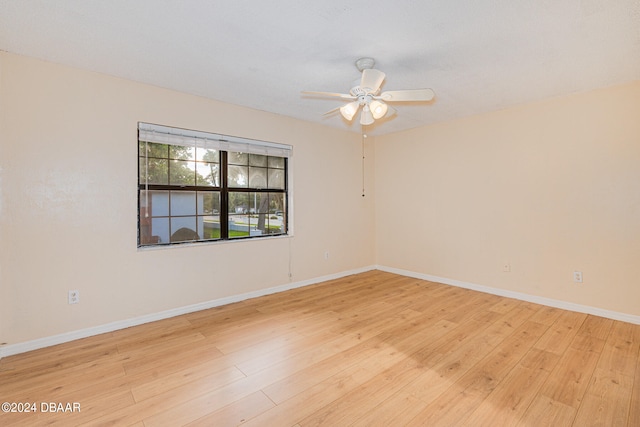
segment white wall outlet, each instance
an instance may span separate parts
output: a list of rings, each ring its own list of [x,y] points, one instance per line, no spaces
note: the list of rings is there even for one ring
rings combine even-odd
[[[324,255],[324,259],[327,260],[329,259],[329,251],[325,251]]]
[[[583,281],[583,275],[581,271],[574,271],[573,274],[573,278],[574,282],[578,283],[582,283]]]
[[[509,262],[504,262],[506,263],[503,263],[502,271],[505,272],[509,272],[511,271],[511,267]]]
[[[69,291],[68,292],[68,304],[77,304],[81,301],[80,300],[79,290],[71,290]]]

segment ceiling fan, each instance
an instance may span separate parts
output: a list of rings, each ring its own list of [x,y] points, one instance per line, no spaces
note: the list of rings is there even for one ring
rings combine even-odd
[[[331,97],[337,97],[351,101],[343,106],[335,108],[325,113],[325,115],[338,110],[346,120],[351,121],[361,107],[360,124],[365,125],[373,124],[375,120],[392,115],[397,111],[386,103],[389,102],[427,102],[432,100],[436,93],[431,89],[421,89],[386,91],[379,94],[380,87],[385,78],[385,73],[372,67],[375,63],[374,59],[365,57],[357,60],[355,65],[362,74],[360,82],[355,86],[351,88],[349,94],[312,91],[303,91],[302,94]]]

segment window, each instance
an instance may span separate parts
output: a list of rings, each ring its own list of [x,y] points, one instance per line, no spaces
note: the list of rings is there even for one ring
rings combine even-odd
[[[287,234],[288,224],[287,208],[288,204],[288,159],[291,154],[291,146],[141,123],[138,130],[138,157],[139,161],[138,188],[138,246],[165,245],[182,243],[252,238]]]

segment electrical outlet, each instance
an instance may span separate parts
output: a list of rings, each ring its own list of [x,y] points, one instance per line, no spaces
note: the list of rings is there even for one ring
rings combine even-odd
[[[503,265],[502,271],[505,272],[509,272],[511,271],[511,267],[509,262],[505,262]]]
[[[327,260],[329,259],[329,251],[325,251],[324,255],[324,259]]]
[[[68,292],[68,304],[77,304],[81,301],[80,300],[79,290],[71,290],[69,291]]]
[[[573,278],[574,282],[578,283],[582,283],[583,281],[583,275],[581,271],[574,271],[573,274]]]

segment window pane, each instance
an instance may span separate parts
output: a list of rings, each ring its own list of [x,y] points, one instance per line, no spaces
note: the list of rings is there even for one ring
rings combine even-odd
[[[269,214],[268,221],[267,229],[264,234],[281,234],[284,232],[284,228],[282,218],[277,216],[273,214]]]
[[[191,161],[176,160],[172,160],[170,166],[170,185],[187,185],[191,186],[195,185],[195,162]]]
[[[220,239],[220,221],[219,217],[220,201],[220,192],[197,192],[198,214],[198,231],[202,236],[203,239]]]
[[[140,191],[140,209],[139,214],[142,219],[148,215],[149,217],[168,216],[169,214],[169,199],[167,191]]]
[[[145,154],[145,149],[147,153],[147,157],[168,158],[168,145],[141,141],[139,143],[139,155],[144,158]]]
[[[196,162],[196,185],[201,186],[220,186],[220,181],[219,177],[220,171],[219,164],[215,163],[208,163]]]
[[[285,211],[285,193],[269,193],[269,212],[278,215],[283,216]]]
[[[171,211],[171,216],[184,215],[196,215],[196,192],[186,191],[171,191],[171,199],[170,203]]]
[[[249,226],[251,236],[260,236],[266,234],[267,224],[267,219],[265,214],[259,214],[257,215],[252,215],[250,218],[250,228]]]
[[[198,192],[198,207],[197,211],[198,215],[210,215],[219,213],[220,205],[220,192]]]
[[[286,224],[282,216],[277,216],[271,215],[269,218],[269,225],[268,234],[282,234],[286,233]]]
[[[249,230],[249,224],[250,224],[248,215],[229,215],[228,226],[228,230],[229,238],[245,237],[250,235]]]
[[[144,215],[145,209],[141,202],[140,206],[139,221],[139,243],[143,245],[146,244],[152,244],[157,242],[151,240],[152,233],[151,228],[151,218]]]
[[[284,169],[285,165],[285,159],[286,158],[269,156],[268,161],[268,167],[271,168],[275,168]]]
[[[197,148],[196,151],[196,160],[202,161],[209,162],[219,163],[219,151],[211,149]]]
[[[151,223],[151,234],[157,241],[157,243],[170,243],[169,232],[169,218],[152,218]]]
[[[267,165],[267,156],[265,155],[251,154],[249,156],[249,165],[251,166],[266,167]]]
[[[285,189],[285,174],[283,169],[269,169],[268,182],[268,188],[273,189]]]
[[[169,158],[173,159],[188,160],[195,160],[195,147],[191,147],[177,146],[171,145],[169,151]]]
[[[247,187],[249,179],[249,171],[247,166],[242,166],[228,165],[228,183],[229,187]]]
[[[246,153],[234,152],[229,151],[227,156],[229,165],[230,164],[241,165],[248,165],[248,154]]]
[[[249,188],[267,188],[267,169],[265,168],[253,167],[249,167]]]
[[[269,234],[280,234],[286,232],[286,224],[285,193],[269,193]]]
[[[260,193],[254,192],[250,194],[250,203],[252,204],[250,220],[250,232],[252,236],[263,235],[267,233],[268,229],[269,193]]]
[[[199,240],[200,238],[199,234],[196,231],[197,227],[196,222],[196,217],[171,217],[171,232],[172,232],[170,240],[172,242],[188,241]]]
[[[219,215],[208,215],[203,217],[202,218],[202,229],[203,239],[218,239],[221,237],[220,228],[220,219]]]
[[[245,214],[249,213],[249,193],[235,192],[229,192],[229,214]]]
[[[268,193],[261,193],[253,192],[249,194],[249,200],[250,208],[249,213],[267,213],[268,211],[269,200]]]
[[[139,184],[144,185],[145,183],[150,184],[157,184],[166,185],[168,182],[168,162],[166,159],[144,158],[139,158]]]
[[[253,197],[253,208],[254,208],[253,212],[260,213],[269,213],[269,193],[251,193],[251,197]]]

